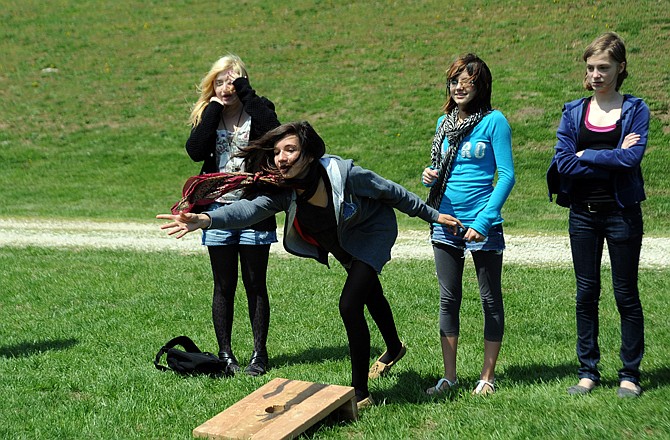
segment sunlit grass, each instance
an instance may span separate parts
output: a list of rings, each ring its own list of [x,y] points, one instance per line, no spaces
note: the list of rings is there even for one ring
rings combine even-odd
[[[272,313],[268,345],[272,370],[261,378],[237,377],[228,379],[184,378],[154,369],[153,356],[168,339],[181,334],[189,335],[204,350],[217,350],[210,319],[211,282],[206,253],[179,257],[171,253],[138,253],[115,251],[32,249],[0,249],[0,263],[3,267],[3,292],[0,298],[0,394],[0,411],[3,415],[1,438],[64,438],[189,439],[191,430],[275,377],[349,386],[350,374],[347,340],[336,308],[345,273],[339,266],[329,270],[309,260],[275,257],[270,260],[269,277]],[[669,380],[666,340],[670,337],[664,311],[668,309],[669,271],[642,271],[640,284],[645,308],[646,352],[642,367],[645,395],[635,402],[621,402],[616,396],[619,338],[618,317],[606,271],[601,309],[601,338],[603,386],[586,398],[571,398],[564,390],[576,380],[577,363],[574,352],[574,280],[570,268],[526,268],[507,264],[503,278],[506,313],[506,334],[497,371],[498,393],[487,399],[470,397],[482,364],[482,318],[473,267],[467,264],[457,372],[463,389],[454,399],[430,398],[423,392],[440,377],[442,368],[437,323],[438,292],[432,260],[393,260],[384,271],[381,280],[393,309],[400,334],[410,350],[388,377],[371,383],[371,392],[380,405],[365,412],[355,424],[320,423],[308,433],[313,438],[550,438],[665,438],[670,435],[670,416],[664,411]],[[233,348],[242,362],[248,361],[253,342],[243,292],[237,292]],[[372,359],[385,347],[377,330],[372,326]]]
[[[418,177],[429,159],[430,141],[444,97],[444,71],[456,55],[471,50],[488,62],[494,77],[493,105],[504,113],[512,126],[517,183],[503,211],[508,234],[565,233],[567,211],[547,202],[544,174],[551,156],[562,103],[583,95],[581,51],[597,34],[614,29],[627,41],[630,75],[622,91],[644,97],[652,112],[648,151],[643,166],[649,200],[644,203],[645,229],[649,235],[667,236],[670,225],[670,194],[666,177],[670,139],[670,42],[665,1],[503,1],[472,2],[276,1],[250,0],[234,6],[201,2],[0,1],[0,194],[0,217],[56,218],[147,221],[176,202],[185,179],[201,169],[184,153],[189,107],[196,97],[195,86],[214,60],[229,51],[239,54],[249,67],[253,87],[275,102],[281,120],[309,119],[326,140],[329,152],[349,158],[426,196]],[[210,319],[211,275],[205,254],[187,257],[164,253],[0,248],[0,413],[1,438],[190,438],[192,429],[273,378],[280,377],[348,385],[350,372],[346,340],[336,308],[344,272],[336,265],[329,271],[308,260],[272,258],[269,270],[272,316],[269,346],[273,369],[264,378],[186,379],[156,371],[151,363],[158,348],[172,336],[188,334],[204,349],[216,350]],[[352,424],[323,423],[309,431],[305,438],[613,438],[670,438],[670,419],[667,412],[668,271],[642,271],[640,283],[645,311],[647,346],[643,366],[643,399],[625,403],[615,397],[619,339],[618,319],[606,271],[603,275],[601,339],[604,386],[584,399],[569,399],[564,389],[575,382],[573,275],[567,268],[505,266],[506,335],[498,370],[498,393],[488,400],[469,397],[481,365],[481,311],[471,266],[466,279],[458,370],[464,389],[454,400],[426,398],[423,391],[441,375],[437,320],[437,290],[432,261],[393,260],[381,277],[409,352],[390,377],[371,384],[375,399],[381,402]],[[243,294],[239,294],[233,345],[242,362],[250,355],[251,337]],[[426,228],[422,222],[400,215],[402,228]],[[373,357],[383,350],[382,338],[373,330]]]
[[[653,116],[648,153],[643,163],[649,199],[645,204],[648,234],[667,235],[670,216],[664,164],[668,162],[668,122],[670,44],[663,2],[599,2],[559,1],[540,3],[527,1],[453,2],[447,7],[439,2],[400,3],[312,1],[275,2],[249,1],[242,7],[218,11],[206,3],[28,1],[3,3],[0,75],[0,190],[4,196],[0,214],[80,218],[147,219],[171,206],[178,197],[184,180],[201,169],[187,157],[183,145],[188,135],[187,119],[198,81],[216,58],[229,51],[238,53],[248,63],[253,87],[274,101],[281,120],[309,119],[326,140],[330,152],[351,158],[425,197],[426,191],[419,182],[420,171],[429,162],[429,146],[444,97],[444,71],[454,56],[466,51],[476,52],[490,64],[494,78],[493,104],[506,115],[511,125],[518,183],[503,211],[511,232],[531,233],[565,229],[566,211],[557,215],[547,200],[544,174],[551,156],[562,103],[583,95],[581,51],[599,33],[615,29],[628,43],[630,76],[622,91],[641,96],[649,103]],[[423,228],[422,223],[400,217],[402,227]]]

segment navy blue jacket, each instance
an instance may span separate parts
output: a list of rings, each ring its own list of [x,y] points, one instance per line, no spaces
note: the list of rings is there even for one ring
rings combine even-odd
[[[644,184],[640,165],[646,149],[650,115],[649,109],[642,99],[629,95],[624,95],[621,116],[622,135],[617,146],[614,150],[584,150],[581,157],[576,156],[580,123],[583,118],[583,106],[585,97],[565,104],[560,124],[557,133],[557,142],[553,159],[547,173],[547,178],[549,201],[553,200],[552,194],[556,194],[556,204],[569,208],[572,179],[606,179],[612,181],[615,201],[622,207],[630,206],[645,200]],[[631,132],[641,136],[636,145],[626,149],[620,148],[624,137]]]

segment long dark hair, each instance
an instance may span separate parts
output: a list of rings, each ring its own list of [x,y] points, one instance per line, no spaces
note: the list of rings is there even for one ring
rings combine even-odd
[[[242,149],[238,155],[244,159],[245,169],[250,172],[259,172],[279,176],[279,172],[274,161],[274,146],[285,137],[293,135],[297,136],[301,149],[301,157],[313,158],[313,165],[317,164],[319,159],[325,154],[325,144],[323,140],[310,124],[306,121],[298,121],[283,124],[268,132]],[[274,189],[260,181],[256,188],[251,187],[246,190],[246,196],[252,196],[254,191],[270,191]],[[279,178],[280,187],[284,182]]]
[[[446,101],[443,107],[443,112],[448,113],[457,106],[451,97],[449,90],[449,81],[456,79],[465,71],[469,76],[474,85],[476,92],[474,99],[468,103],[463,110],[469,114],[475,113],[480,109],[484,111],[491,109],[492,77],[490,70],[484,61],[474,54],[469,53],[457,58],[452,64],[447,71],[447,78]]]
[[[325,152],[325,144],[323,140],[314,129],[307,121],[298,121],[283,124],[269,131],[257,140],[252,142],[246,147],[242,148],[238,155],[244,159],[245,163],[245,169],[249,171],[255,172],[259,171],[275,175],[279,174],[274,162],[274,147],[277,142],[286,137],[292,135],[297,136],[301,147],[301,155],[310,157],[314,159],[319,159]]]

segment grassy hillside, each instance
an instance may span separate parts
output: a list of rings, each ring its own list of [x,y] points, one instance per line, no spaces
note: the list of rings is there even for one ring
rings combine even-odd
[[[190,161],[182,147],[188,135],[187,118],[197,84],[214,60],[228,52],[237,53],[247,62],[253,87],[275,102],[281,120],[308,119],[325,138],[330,152],[355,159],[359,163],[425,196],[418,176],[428,161],[433,129],[444,99],[444,70],[455,56],[466,51],[477,52],[491,67],[494,77],[493,105],[503,111],[512,126],[518,182],[503,212],[510,232],[565,231],[567,211],[547,203],[544,174],[551,156],[562,103],[583,96],[581,51],[598,34],[611,29],[620,33],[628,43],[630,76],[622,90],[645,98],[653,114],[648,154],[643,163],[649,199],[644,206],[649,233],[665,235],[670,225],[670,196],[663,169],[668,161],[670,82],[670,26],[667,21],[667,1],[570,1],[400,2],[344,1],[245,1],[237,5],[186,1],[1,1],[0,6],[0,102],[0,167],[1,217],[20,216],[148,220],[174,203],[186,178],[199,171],[199,165]],[[423,227],[422,223],[402,217],[404,227]]]

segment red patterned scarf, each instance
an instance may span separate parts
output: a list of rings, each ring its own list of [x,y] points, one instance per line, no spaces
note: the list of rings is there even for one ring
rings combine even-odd
[[[223,195],[236,189],[248,187],[261,182],[277,185],[281,183],[282,179],[278,176],[265,173],[226,172],[222,173],[212,173],[199,175],[191,177],[185,182],[182,191],[182,197],[171,209],[172,214],[177,214],[180,212],[189,212],[196,206],[201,206],[210,204]]]

